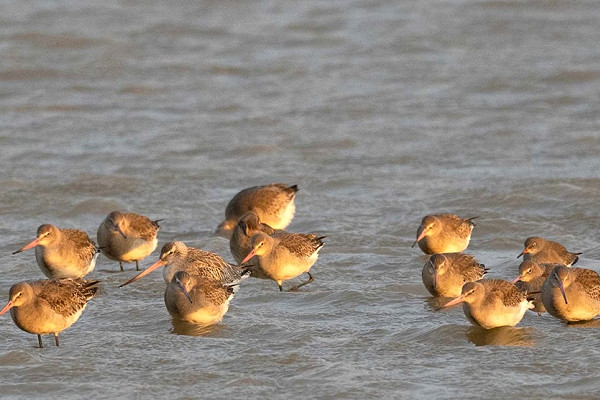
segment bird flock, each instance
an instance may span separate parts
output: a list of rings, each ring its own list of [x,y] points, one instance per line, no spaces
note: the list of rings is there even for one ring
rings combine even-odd
[[[200,325],[209,325],[221,321],[241,281],[249,277],[274,280],[282,292],[284,282],[306,273],[309,279],[287,290],[295,290],[315,280],[310,271],[324,245],[324,235],[285,232],[295,213],[294,200],[299,187],[275,183],[245,189],[236,194],[227,205],[224,220],[214,233],[230,240],[230,250],[238,265],[231,264],[218,254],[191,247],[180,241],[171,241],[162,246],[158,261],[118,287],[129,285],[162,266],[166,285],[164,296],[166,309],[174,319]],[[14,322],[21,330],[37,335],[39,347],[43,348],[42,335],[54,334],[56,346],[59,346],[59,334],[78,320],[90,299],[97,293],[100,280],[86,280],[85,276],[93,270],[100,253],[118,263],[122,272],[124,263],[135,262],[139,272],[139,262],[150,255],[158,246],[159,220],[152,220],[143,215],[113,210],[101,223],[97,232],[97,245],[83,230],[59,228],[50,224],[43,224],[37,230],[36,238],[12,254],[16,254],[35,248],[36,261],[47,279],[15,283],[9,290],[9,300],[0,315],[9,311]]]
[[[546,312],[552,316],[568,323],[591,320],[600,314],[600,277],[595,270],[572,267],[578,260],[581,253],[570,252],[562,244],[539,237],[530,237],[525,240],[523,250],[516,258],[523,257],[523,262],[519,265],[518,276],[512,281],[483,278],[489,270],[472,256],[462,253],[467,249],[474,226],[473,218],[463,219],[453,214],[437,214],[424,217],[417,231],[416,243],[425,254],[432,254],[422,268],[422,282],[433,296],[454,298],[441,307],[446,308],[462,303],[465,316],[474,325],[487,329],[518,324],[529,309],[540,314]]]
[[[210,325],[221,321],[242,281],[249,277],[273,280],[281,292],[285,282],[306,273],[309,278],[287,290],[295,290],[312,282],[314,278],[310,271],[324,245],[324,237],[311,233],[290,233],[285,230],[294,217],[297,186],[276,183],[243,189],[231,199],[225,210],[225,218],[214,233],[229,239],[231,253],[237,264],[231,264],[218,254],[191,247],[180,241],[167,242],[162,246],[158,260],[118,287],[127,286],[162,267],[165,284],[164,300],[167,311],[175,319],[199,325]],[[441,308],[447,308],[462,303],[464,314],[473,325],[486,329],[518,324],[528,309],[541,314],[545,312],[563,321],[572,322],[590,320],[600,314],[600,276],[593,270],[573,267],[581,253],[570,252],[561,244],[539,237],[526,238],[523,251],[516,258],[524,257],[513,281],[485,278],[488,269],[471,255],[463,253],[469,245],[476,218],[463,219],[453,214],[426,215],[417,230],[415,243],[429,257],[422,269],[422,283],[433,296],[451,299]],[[15,283],[9,290],[9,300],[0,315],[9,311],[14,322],[21,330],[37,335],[39,347],[43,347],[41,335],[53,334],[58,347],[59,334],[78,320],[90,299],[97,293],[101,281],[84,279],[94,268],[100,253],[119,264],[121,272],[125,263],[136,262],[136,271],[140,270],[139,263],[153,253],[158,244],[159,221],[131,212],[113,211],[101,222],[97,231],[97,245],[83,230],[59,228],[50,224],[39,225],[35,239],[12,254],[34,249],[37,264],[48,279]]]

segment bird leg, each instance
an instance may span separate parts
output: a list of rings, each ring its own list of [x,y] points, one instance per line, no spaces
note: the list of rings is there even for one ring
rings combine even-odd
[[[314,281],[314,278],[310,272],[307,272],[308,276],[309,274],[309,278],[307,281],[303,282],[296,286],[288,290],[289,291],[296,291],[301,287],[310,283]]]
[[[123,266],[121,261],[119,261],[119,264],[121,272],[123,272],[124,271]]]
[[[58,348],[59,345],[59,338],[58,333],[55,333],[54,335],[55,339],[55,343]]]
[[[39,348],[43,348],[43,345],[41,335],[38,334],[38,336],[37,334],[38,338]]]
[[[139,264],[138,260],[135,260],[136,264],[136,271],[139,271]]]

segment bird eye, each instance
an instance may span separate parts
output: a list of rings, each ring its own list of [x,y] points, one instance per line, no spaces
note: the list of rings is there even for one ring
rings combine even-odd
[[[16,298],[18,298],[22,296],[22,292],[18,292],[16,296]]]
[[[532,269],[529,269],[525,272],[527,273],[531,273],[532,271]]]

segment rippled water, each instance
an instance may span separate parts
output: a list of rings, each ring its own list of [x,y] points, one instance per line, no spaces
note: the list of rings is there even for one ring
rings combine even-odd
[[[570,250],[584,252],[578,266],[599,269],[600,135],[600,6],[597,2],[521,1],[223,1],[181,2],[101,1],[5,2],[0,20],[0,251],[3,267],[0,298],[6,299],[9,287],[17,281],[42,278],[32,252],[10,255],[33,238],[38,225],[46,222],[84,229],[92,236],[108,211],[121,208],[164,219],[158,242],[176,239],[232,259],[226,240],[212,236],[229,199],[242,188],[272,182],[298,183],[297,212],[289,230],[327,235],[326,245],[313,269],[316,281],[296,293],[279,293],[274,282],[246,280],[221,324],[201,331],[173,325],[162,301],[164,285],[160,272],[120,290],[116,286],[134,275],[131,264],[124,273],[102,255],[91,277],[104,280],[103,294],[91,302],[79,322],[61,335],[61,347],[36,348],[36,337],[20,331],[6,315],[0,319],[0,381],[2,397],[58,397],[319,398],[600,397],[600,334],[595,322],[569,327],[546,315],[527,314],[519,326],[484,333],[472,329],[459,308],[438,311],[420,281],[424,257],[411,244],[422,215],[434,212],[454,212],[465,217],[479,216],[469,251],[493,270],[489,277],[514,278],[524,238],[534,234],[562,241]],[[156,252],[143,265],[156,261]]]

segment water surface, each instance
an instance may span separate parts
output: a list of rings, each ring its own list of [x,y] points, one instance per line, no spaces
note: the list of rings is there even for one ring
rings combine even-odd
[[[202,331],[172,323],[162,301],[164,285],[160,272],[120,290],[116,287],[134,275],[133,266],[118,274],[118,265],[101,256],[91,278],[104,280],[103,294],[91,302],[79,322],[61,335],[61,347],[35,348],[37,339],[17,329],[6,315],[0,321],[0,381],[3,397],[136,398],[364,398],[599,397],[600,336],[594,324],[567,326],[546,315],[527,314],[518,327],[482,332],[471,327],[458,307],[437,312],[420,279],[424,256],[410,246],[423,214],[450,211],[465,217],[479,216],[469,251],[491,269],[490,277],[513,279],[524,239],[535,234],[563,242],[570,250],[584,252],[578,266],[599,269],[600,135],[600,4],[592,1],[402,1],[210,1],[197,2],[97,1],[7,2],[0,17],[0,255],[3,264],[0,298],[6,299],[9,287],[16,281],[41,278],[33,253],[9,254],[31,240],[42,222],[83,229],[93,236],[107,212],[122,208],[163,220],[159,244],[176,239],[232,259],[226,240],[212,236],[229,199],[242,188],[272,182],[298,183],[297,212],[289,230],[327,235],[326,245],[313,269],[316,281],[296,293],[279,293],[274,282],[246,280],[221,324]],[[156,252],[143,265],[156,261]]]

